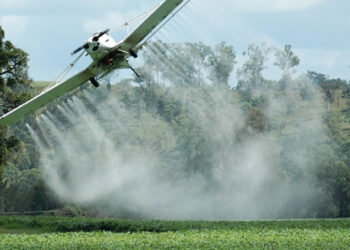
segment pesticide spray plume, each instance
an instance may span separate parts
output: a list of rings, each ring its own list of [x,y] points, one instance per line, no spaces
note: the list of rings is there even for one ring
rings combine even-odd
[[[329,139],[323,128],[322,113],[325,105],[319,90],[305,78],[292,80],[290,84],[300,81],[313,91],[315,98],[309,102],[313,108],[303,112],[303,116],[295,115],[292,126],[286,125],[279,135],[268,133],[255,133],[248,128],[249,114],[245,113],[231,90],[206,85],[202,88],[173,87],[176,83],[160,86],[160,90],[180,106],[188,124],[183,131],[175,128],[174,124],[180,121],[168,121],[159,115],[157,109],[136,107],[145,105],[142,101],[127,103],[135,92],[121,93],[128,90],[112,90],[87,88],[79,94],[60,104],[53,112],[43,115],[32,125],[26,125],[41,154],[45,184],[63,201],[79,205],[87,205],[103,211],[107,215],[132,218],[211,220],[243,220],[306,217],[312,217],[311,210],[321,204],[324,197],[313,175],[306,175],[290,180],[285,173],[312,172],[313,149]],[[265,109],[265,117],[277,128],[281,122],[280,117],[289,112],[291,103],[300,108],[303,102],[291,91],[279,96],[274,93],[265,93],[270,101]],[[179,65],[164,58],[153,41],[144,51],[157,57],[157,65],[148,65],[150,72],[156,67],[166,67],[180,75],[184,75],[184,65]],[[189,17],[182,21],[177,16],[169,27],[201,27]],[[206,0],[219,14],[222,21],[227,0],[217,4]],[[202,1],[194,1],[190,6],[199,15],[197,8],[202,6]],[[209,83],[208,72],[203,72],[200,81]],[[165,29],[160,38],[173,34]],[[143,86],[137,87],[130,85],[139,92],[143,90]],[[169,49],[166,44],[160,44],[162,50]],[[288,160],[288,164],[282,161],[281,155]],[[192,150],[183,150],[184,144]],[[210,20],[216,19],[211,15]]]
[[[240,138],[246,119],[237,105],[233,103],[225,90],[198,90],[206,92],[207,99],[203,100],[197,89],[187,90],[167,87],[171,96],[182,103],[201,134],[205,134],[208,142],[205,146],[211,162],[201,170],[188,172],[182,160],[187,152],[179,153],[177,158],[162,155],[167,150],[176,149],[181,133],[174,131],[171,126],[152,112],[137,114],[125,107],[125,103],[118,100],[105,89],[84,91],[80,98],[74,97],[58,108],[58,115],[51,113],[42,116],[37,122],[40,134],[27,126],[41,153],[44,170],[44,178],[48,185],[62,200],[79,205],[87,205],[105,208],[106,213],[116,216],[131,216],[144,218],[225,220],[279,218],[285,216],[302,216],[300,209],[305,206],[314,206],[321,195],[311,177],[298,183],[292,183],[281,181],[279,169],[279,156],[285,149],[296,168],[307,168],[312,156],[305,156],[303,149],[293,148],[293,138],[303,137],[311,148],[325,135],[321,128],[317,129],[314,124],[320,122],[316,116],[311,120],[300,120],[302,127],[290,134],[277,139],[267,134],[259,134],[243,141]],[[283,100],[275,99],[271,104],[270,113],[280,112],[287,105]],[[65,125],[59,121],[58,116],[62,114],[70,121]]]

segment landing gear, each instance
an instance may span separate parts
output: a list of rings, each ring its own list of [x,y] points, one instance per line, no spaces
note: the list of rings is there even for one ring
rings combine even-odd
[[[129,51],[130,55],[134,57],[135,58],[139,57],[138,56],[136,52],[132,49],[129,49]]]
[[[140,76],[133,67],[130,66],[130,68],[138,78],[142,78]]]
[[[100,85],[95,78],[91,78],[90,81],[97,89]]]

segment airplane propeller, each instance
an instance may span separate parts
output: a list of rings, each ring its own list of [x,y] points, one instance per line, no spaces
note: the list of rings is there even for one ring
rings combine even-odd
[[[92,39],[92,41],[97,42],[103,35],[107,34],[110,30],[109,29],[105,29],[107,30],[97,33]],[[85,43],[85,44],[75,50],[70,54],[73,55],[79,52],[84,49],[87,50],[89,48],[89,44],[87,43]]]
[[[94,36],[92,40],[95,42],[96,42],[100,39],[99,38],[106,34],[110,31],[110,29],[106,29],[106,30],[101,32],[95,36]]]
[[[85,43],[85,44],[75,50],[70,54],[73,55],[79,52],[84,49],[85,49],[85,50],[89,48],[89,44],[87,43]]]

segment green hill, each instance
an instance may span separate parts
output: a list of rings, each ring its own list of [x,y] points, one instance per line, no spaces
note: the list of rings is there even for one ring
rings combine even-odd
[[[31,85],[33,88],[39,90],[39,91],[45,88],[51,84],[51,82],[47,81],[34,81]]]

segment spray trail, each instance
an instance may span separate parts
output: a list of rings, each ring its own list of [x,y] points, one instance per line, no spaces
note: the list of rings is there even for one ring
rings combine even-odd
[[[322,127],[322,117],[316,114],[323,112],[323,101],[316,97],[309,105],[314,109],[302,111],[304,117],[294,116],[293,126],[287,126],[286,132],[279,135],[249,131],[248,124],[249,114],[243,112],[232,91],[216,89],[209,86],[201,88],[188,88],[174,87],[170,84],[154,91],[140,87],[131,86],[115,88],[110,92],[102,89],[84,90],[79,97],[74,97],[58,106],[56,111],[45,115],[37,121],[37,130],[28,127],[41,152],[46,184],[63,200],[77,204],[90,205],[116,216],[167,219],[190,219],[225,220],[300,217],[313,217],[312,209],[322,203],[322,194],[310,169],[315,156],[313,149],[329,138]],[[217,34],[207,34],[202,31],[202,26],[210,26],[219,33],[234,34],[236,44],[257,37],[251,29],[240,28],[242,20],[229,19],[230,25],[226,25],[227,10],[231,10],[229,1],[213,2],[207,0],[194,2],[191,10],[187,9],[169,24],[170,31],[164,30],[159,36],[177,41],[172,31],[182,32],[184,27],[190,27],[189,41],[196,41],[199,37],[206,42],[214,40]],[[285,93],[282,99],[271,93],[266,93],[270,101],[264,113],[272,126],[277,126],[290,108],[291,103],[300,107],[305,104],[292,93]],[[148,71],[163,67],[182,78],[187,70],[183,64],[166,60],[159,50],[170,50],[166,43],[156,47],[152,43],[144,51],[157,58],[156,65],[148,65]],[[301,178],[290,179],[286,177],[300,172],[307,173]],[[159,93],[169,100],[170,105],[165,107]],[[210,12],[215,13],[207,18],[200,18],[203,12]],[[168,112],[173,115],[172,120],[159,114]],[[174,107],[180,107],[177,116],[171,113]],[[201,19],[200,23],[194,21],[192,15]],[[208,72],[202,72],[205,79]]]
[[[316,116],[310,121],[298,120],[305,126],[288,136],[277,138],[261,134],[242,140],[246,117],[232,101],[232,96],[225,91],[210,89],[183,89],[167,87],[166,91],[176,100],[183,105],[193,130],[191,137],[186,139],[183,131],[179,131],[161,117],[152,109],[142,108],[142,113],[136,108],[126,107],[131,103],[116,99],[116,95],[102,89],[84,91],[80,98],[76,97],[60,105],[56,112],[44,115],[37,123],[37,132],[28,126],[30,132],[37,144],[42,156],[46,184],[64,201],[98,207],[112,215],[165,219],[195,219],[218,220],[277,218],[288,216],[297,217],[309,215],[299,213],[301,207],[315,205],[321,196],[312,178],[298,182],[288,182],[281,178],[281,153],[288,153],[295,168],[307,168],[309,161],[313,156],[305,156],[302,149],[291,146],[295,137],[304,137],[308,147],[312,147],[319,143],[315,138],[322,138],[323,133],[321,129],[315,131]],[[287,106],[276,98],[271,106],[271,113],[276,112],[275,107]],[[194,152],[191,145],[186,146],[188,150],[184,151],[184,139],[193,144]],[[60,120],[61,114],[68,122]],[[136,92],[142,90],[135,87]],[[141,100],[137,105],[143,105]],[[192,164],[189,170],[189,160]],[[300,199],[306,202],[300,204]]]

